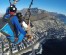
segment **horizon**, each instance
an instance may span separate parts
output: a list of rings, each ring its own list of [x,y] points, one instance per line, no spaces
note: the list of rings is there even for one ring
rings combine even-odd
[[[45,10],[49,12],[54,12],[60,14],[66,15],[66,6],[65,8],[66,4],[66,0],[34,0],[32,7],[32,8],[36,8],[37,7],[39,9]],[[20,0],[16,5],[16,6],[18,10],[22,10],[24,8],[28,8],[31,1],[32,0]],[[5,13],[7,8],[8,8],[10,4],[9,5],[9,0],[0,0],[0,5],[1,3],[0,8],[0,13],[4,14]],[[5,6],[5,4],[6,4],[6,5]],[[3,8],[3,6],[4,6],[4,7]]]
[[[53,12],[54,13],[61,14],[66,16],[66,14],[64,14],[57,12]],[[44,9],[40,9],[42,10],[46,10],[44,11],[51,12],[53,11],[50,11]],[[0,13],[0,14],[4,15],[6,13]],[[20,10],[26,9],[28,8],[24,8]],[[39,9],[41,8],[33,7]],[[18,11],[20,11],[19,9]]]

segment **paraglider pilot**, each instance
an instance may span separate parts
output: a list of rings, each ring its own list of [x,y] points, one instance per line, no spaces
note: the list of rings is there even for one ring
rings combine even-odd
[[[4,19],[9,19],[9,17],[12,24],[15,27],[16,37],[12,37],[12,39],[10,38],[11,42],[14,42],[15,40],[19,40],[15,42],[15,44],[19,44],[22,40],[24,38],[24,36],[26,36],[26,33],[25,30],[21,27],[20,23],[19,24],[18,17],[16,16],[16,11],[17,11],[17,9],[15,5],[10,5],[10,7],[8,7],[8,9],[6,10],[6,14],[5,14]],[[20,32],[20,36],[18,36]],[[17,38],[15,39],[15,38]],[[11,17],[11,18],[10,17]],[[13,39],[13,40],[12,40]]]

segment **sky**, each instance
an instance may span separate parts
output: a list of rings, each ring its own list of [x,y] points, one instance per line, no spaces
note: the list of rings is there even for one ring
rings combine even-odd
[[[64,14],[66,15],[66,0],[34,0],[32,7],[33,9],[34,7],[37,8],[41,9],[51,12],[55,12],[59,13]],[[16,5],[17,9],[20,10],[24,8],[28,8],[31,0],[20,0]],[[9,0],[0,0],[0,13],[5,13],[6,10],[9,6]],[[13,0],[11,0],[11,1],[12,1]]]

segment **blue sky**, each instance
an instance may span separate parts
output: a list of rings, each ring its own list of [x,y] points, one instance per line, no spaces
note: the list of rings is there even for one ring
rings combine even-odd
[[[32,6],[33,7],[35,7],[45,10],[52,12],[57,12],[58,13],[65,14],[66,16],[66,0],[34,0],[34,2]],[[28,8],[29,5],[31,0],[20,0],[16,5],[16,6],[18,9],[19,10],[23,9],[24,8]],[[0,13],[5,13],[6,10],[9,5],[9,0],[0,0]]]

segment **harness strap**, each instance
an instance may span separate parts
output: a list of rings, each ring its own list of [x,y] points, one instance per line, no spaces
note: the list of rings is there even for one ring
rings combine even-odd
[[[13,24],[11,23],[11,19],[15,16],[10,16],[9,20],[8,18],[7,21],[11,28],[13,32],[15,37],[16,37],[15,28]]]
[[[15,37],[16,35],[16,34],[14,30],[14,26],[11,22],[11,19],[15,16],[10,16],[10,18],[2,20],[4,21],[2,22],[5,22],[9,24],[11,29],[12,29],[12,30],[14,34]],[[1,30],[1,34],[2,33],[7,36],[11,36],[10,35],[6,33]]]

